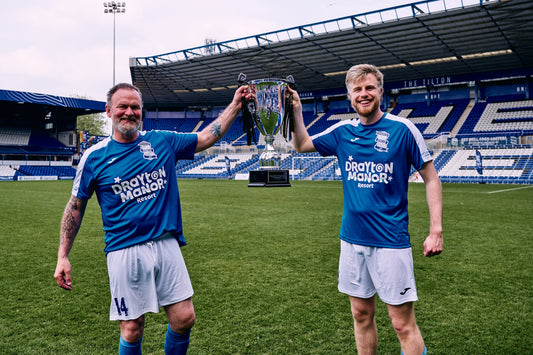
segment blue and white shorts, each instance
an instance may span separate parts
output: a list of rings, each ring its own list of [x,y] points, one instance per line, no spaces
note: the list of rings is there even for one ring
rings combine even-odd
[[[359,298],[369,298],[377,293],[382,301],[390,305],[398,305],[418,300],[414,274],[412,252],[411,248],[396,249],[365,246],[354,244],[341,240],[341,249],[339,261],[339,273],[338,288],[340,292]]]
[[[193,295],[193,289],[183,257],[177,240],[169,234],[149,242],[107,253],[107,262],[111,293],[110,320],[131,320],[136,319],[148,312],[159,313],[159,308],[186,300]]]

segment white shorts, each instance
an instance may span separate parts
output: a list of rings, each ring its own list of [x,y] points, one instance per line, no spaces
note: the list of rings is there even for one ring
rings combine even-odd
[[[411,248],[397,249],[362,246],[341,240],[341,249],[339,261],[339,273],[338,288],[340,292],[359,298],[370,298],[377,293],[382,301],[391,305],[398,305],[418,300],[415,281],[412,254]]]
[[[111,293],[110,320],[135,320],[147,312],[158,313],[160,307],[170,305],[190,298],[193,294],[193,290],[186,266],[177,241],[173,236],[166,235],[156,240],[107,253],[107,262]]]

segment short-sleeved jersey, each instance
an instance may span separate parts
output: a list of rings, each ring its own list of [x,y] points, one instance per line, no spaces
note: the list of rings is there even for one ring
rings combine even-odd
[[[311,137],[316,150],[323,156],[337,155],[343,182],[343,216],[339,237],[350,243],[370,246],[392,248],[404,248],[410,246],[408,227],[409,222],[407,201],[408,181],[411,165],[417,170],[421,169],[424,163],[433,160],[420,132],[409,120],[388,114],[384,115],[376,124],[364,125],[358,120],[341,121],[322,132]]]
[[[105,239],[105,252],[121,249],[151,240],[169,232],[177,238],[181,245],[185,244],[183,233],[179,193],[176,176],[175,166],[178,159],[193,159],[197,143],[197,135],[163,131],[151,131],[147,132],[139,132],[139,137],[132,143],[120,143],[110,137],[100,142],[86,151],[80,160],[73,186],[72,195],[87,201],[95,191],[101,209]]]

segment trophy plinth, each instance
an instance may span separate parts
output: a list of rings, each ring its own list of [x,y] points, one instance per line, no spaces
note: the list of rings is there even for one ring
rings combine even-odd
[[[248,187],[290,187],[291,185],[289,181],[289,170],[285,169],[266,169],[262,170],[253,170],[249,172],[249,182]]]

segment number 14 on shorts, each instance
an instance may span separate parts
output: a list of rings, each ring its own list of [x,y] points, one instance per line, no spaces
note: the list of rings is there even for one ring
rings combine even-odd
[[[118,315],[121,316],[123,312],[126,317],[128,314],[128,309],[124,298],[123,296],[120,300],[120,302],[118,298],[114,298],[116,308],[117,308]]]

